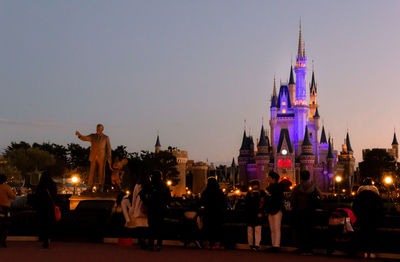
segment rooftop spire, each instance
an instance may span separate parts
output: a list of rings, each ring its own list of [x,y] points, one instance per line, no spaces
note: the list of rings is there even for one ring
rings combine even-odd
[[[306,124],[306,128],[304,138],[302,145],[303,146],[308,146],[312,145],[310,141],[308,129],[308,127]]]
[[[263,124],[262,127],[259,141],[258,146],[268,146],[265,133]]]
[[[302,39],[301,24],[301,19],[300,17],[299,30],[299,36],[298,53],[298,57],[297,57],[298,59],[306,57],[305,56],[305,50]]]
[[[242,144],[240,150],[246,150],[247,148],[247,139],[246,130],[244,130],[242,141]]]
[[[349,134],[347,131],[346,139],[346,143],[347,151],[350,152],[354,152],[351,146],[350,141]]]
[[[159,136],[159,134],[157,134],[157,138],[156,142],[155,147],[161,147]]]
[[[325,143],[326,145],[327,141],[325,131],[324,126],[323,126],[321,134],[320,144],[321,144]]]
[[[316,118],[320,118],[319,111],[318,112],[318,108],[317,106],[315,113],[316,114],[312,117]]]
[[[277,97],[276,86],[276,77],[274,73],[274,77],[273,92],[273,96],[276,97]]]
[[[295,84],[293,72],[293,67],[291,64],[290,74],[289,85],[294,84]]]
[[[392,144],[393,145],[398,145],[397,136],[396,138],[396,133],[394,133]]]

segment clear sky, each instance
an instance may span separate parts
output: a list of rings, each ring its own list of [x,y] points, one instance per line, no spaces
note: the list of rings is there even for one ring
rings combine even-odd
[[[390,147],[394,127],[400,130],[399,104],[400,88],[400,1],[320,1],[213,1],[151,1],[97,1],[0,1],[0,148],[4,149],[12,141],[43,142],[47,141],[65,145],[79,140],[73,135],[77,129],[83,134],[94,132],[96,123],[103,123],[114,147],[121,144],[126,145],[129,151],[153,150],[158,129],[162,146],[172,145],[189,151],[190,159],[214,162],[230,162],[233,156],[237,157],[243,132],[243,120],[247,118],[247,125],[253,135],[259,137],[262,119],[269,120],[269,99],[272,92],[273,77],[287,81],[292,57],[296,57],[299,20],[301,16],[308,63],[307,85],[311,78],[311,61],[315,60],[315,74],[318,85],[319,112],[327,130],[334,138],[334,148],[340,149],[348,127],[357,162],[361,157],[361,149],[373,147]]]

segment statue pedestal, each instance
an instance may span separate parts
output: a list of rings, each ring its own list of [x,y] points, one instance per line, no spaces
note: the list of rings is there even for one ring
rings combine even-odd
[[[121,192],[116,192],[102,193],[96,192],[98,193],[92,193],[77,195],[72,195],[69,199],[70,206],[70,210],[75,210],[75,209],[81,201],[93,200],[111,200],[116,202],[117,200],[117,198],[120,193]]]

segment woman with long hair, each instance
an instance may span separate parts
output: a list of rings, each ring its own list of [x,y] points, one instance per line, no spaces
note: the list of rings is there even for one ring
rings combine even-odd
[[[44,171],[41,176],[36,192],[36,205],[39,217],[39,233],[40,231],[39,239],[43,242],[42,247],[45,248],[49,248],[50,244],[50,239],[52,227],[54,226],[55,220],[55,201],[57,194],[57,189],[56,184],[53,180],[50,173],[48,171]]]

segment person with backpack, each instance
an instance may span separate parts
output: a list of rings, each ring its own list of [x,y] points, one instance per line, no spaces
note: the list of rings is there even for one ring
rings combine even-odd
[[[147,208],[148,215],[149,235],[149,249],[153,251],[160,251],[162,246],[162,230],[164,222],[164,218],[166,214],[166,210],[167,206],[170,202],[171,197],[170,190],[162,180],[162,176],[161,171],[156,170],[151,173],[151,182],[145,186],[143,188],[140,193],[140,197],[143,202]],[[156,246],[154,246],[154,241],[157,240]]]
[[[268,219],[271,235],[272,248],[270,250],[271,252],[275,252],[279,251],[280,247],[281,235],[281,226],[282,216],[284,208],[284,204],[283,202],[284,198],[283,189],[283,184],[278,183],[280,176],[273,171],[269,173],[268,178],[269,185],[267,191],[269,195],[269,199],[267,207]]]
[[[312,255],[312,241],[315,212],[320,205],[321,193],[312,181],[310,181],[310,175],[309,171],[305,170],[300,172],[300,183],[293,190],[291,197],[292,214],[293,224],[296,235],[296,239],[298,250],[296,251],[304,255]]]
[[[246,195],[245,200],[245,206],[247,221],[248,244],[249,244],[251,250],[255,251],[259,250],[260,246],[262,231],[262,225],[264,222],[264,205],[266,197],[266,194],[264,190],[260,189],[260,184],[258,180],[253,180],[249,182],[251,188]]]

